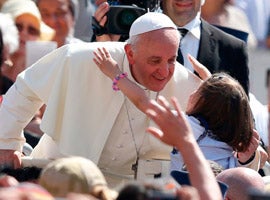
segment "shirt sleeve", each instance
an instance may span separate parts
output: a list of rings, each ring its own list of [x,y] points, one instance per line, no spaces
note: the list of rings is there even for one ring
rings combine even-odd
[[[254,159],[250,162],[244,165],[242,165],[242,164],[238,162],[238,166],[241,167],[246,167],[252,169],[256,171],[258,171],[260,166],[260,156],[261,158],[260,153],[258,147],[256,151],[255,150],[255,155]]]
[[[0,149],[12,149],[22,151],[22,147],[25,142],[25,137],[24,139],[23,131],[24,127],[28,124],[37,111],[41,106],[43,104],[41,100],[32,92],[30,88],[25,85],[22,79],[20,79],[14,83],[14,84],[9,90],[3,97],[3,101],[0,108]]]
[[[54,85],[58,72],[65,61],[64,55],[66,52],[66,47],[58,50],[47,55],[31,66],[18,75],[16,81],[3,97],[2,103],[0,107],[0,149],[11,149],[15,150],[22,151],[22,147],[25,142],[25,139],[23,134],[23,130],[27,124],[31,121],[35,114],[42,105],[47,102],[50,92]]]

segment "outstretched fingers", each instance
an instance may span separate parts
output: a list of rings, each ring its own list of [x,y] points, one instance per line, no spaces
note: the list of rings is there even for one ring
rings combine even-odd
[[[95,57],[94,56],[93,60],[97,66],[101,67],[104,61],[108,60],[108,58],[109,60],[111,56],[110,55],[106,48],[102,47],[104,48],[97,48],[97,53],[95,50],[93,53]]]
[[[198,74],[201,79],[204,80],[209,79],[207,78],[211,77],[211,73],[208,69],[192,56],[189,53],[188,57],[189,61],[192,65],[193,68]]]

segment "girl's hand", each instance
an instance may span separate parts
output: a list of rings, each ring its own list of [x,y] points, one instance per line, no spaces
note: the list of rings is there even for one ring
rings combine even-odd
[[[192,65],[193,68],[197,73],[202,80],[207,80],[210,76],[211,78],[211,73],[208,69],[192,56],[189,53],[188,57],[189,61]]]
[[[118,65],[116,61],[112,58],[109,52],[104,47],[102,48],[98,48],[98,52],[94,52],[95,58],[94,56],[93,60],[95,63],[104,74],[113,80],[117,75],[121,73],[121,70],[120,70]]]

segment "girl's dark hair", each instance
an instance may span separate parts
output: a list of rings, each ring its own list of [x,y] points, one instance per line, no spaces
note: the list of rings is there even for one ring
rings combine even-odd
[[[250,143],[253,133],[254,123],[251,109],[249,104],[249,100],[244,90],[237,80],[234,79],[229,75],[225,73],[216,73],[203,83],[196,92],[197,97],[195,104],[192,109],[187,112],[188,115],[198,115],[204,118],[208,124],[209,128],[216,137],[220,140],[227,143],[229,145],[236,151],[242,152],[246,150]]]

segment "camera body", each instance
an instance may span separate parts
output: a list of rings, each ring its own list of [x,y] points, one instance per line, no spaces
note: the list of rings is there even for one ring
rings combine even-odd
[[[158,7],[159,7],[160,0],[112,0],[107,2],[110,4],[110,9],[107,14],[107,23],[105,24],[105,28],[107,31],[107,33],[113,34],[128,35],[131,26],[134,21],[139,17],[147,12],[152,11]]]
[[[108,33],[114,34],[127,35],[129,32],[130,28],[132,24],[137,18],[146,13],[146,10],[143,8],[138,7],[134,6],[122,5],[116,6],[118,5],[114,5],[109,7],[111,8],[107,14],[107,22],[105,26],[108,31]]]

